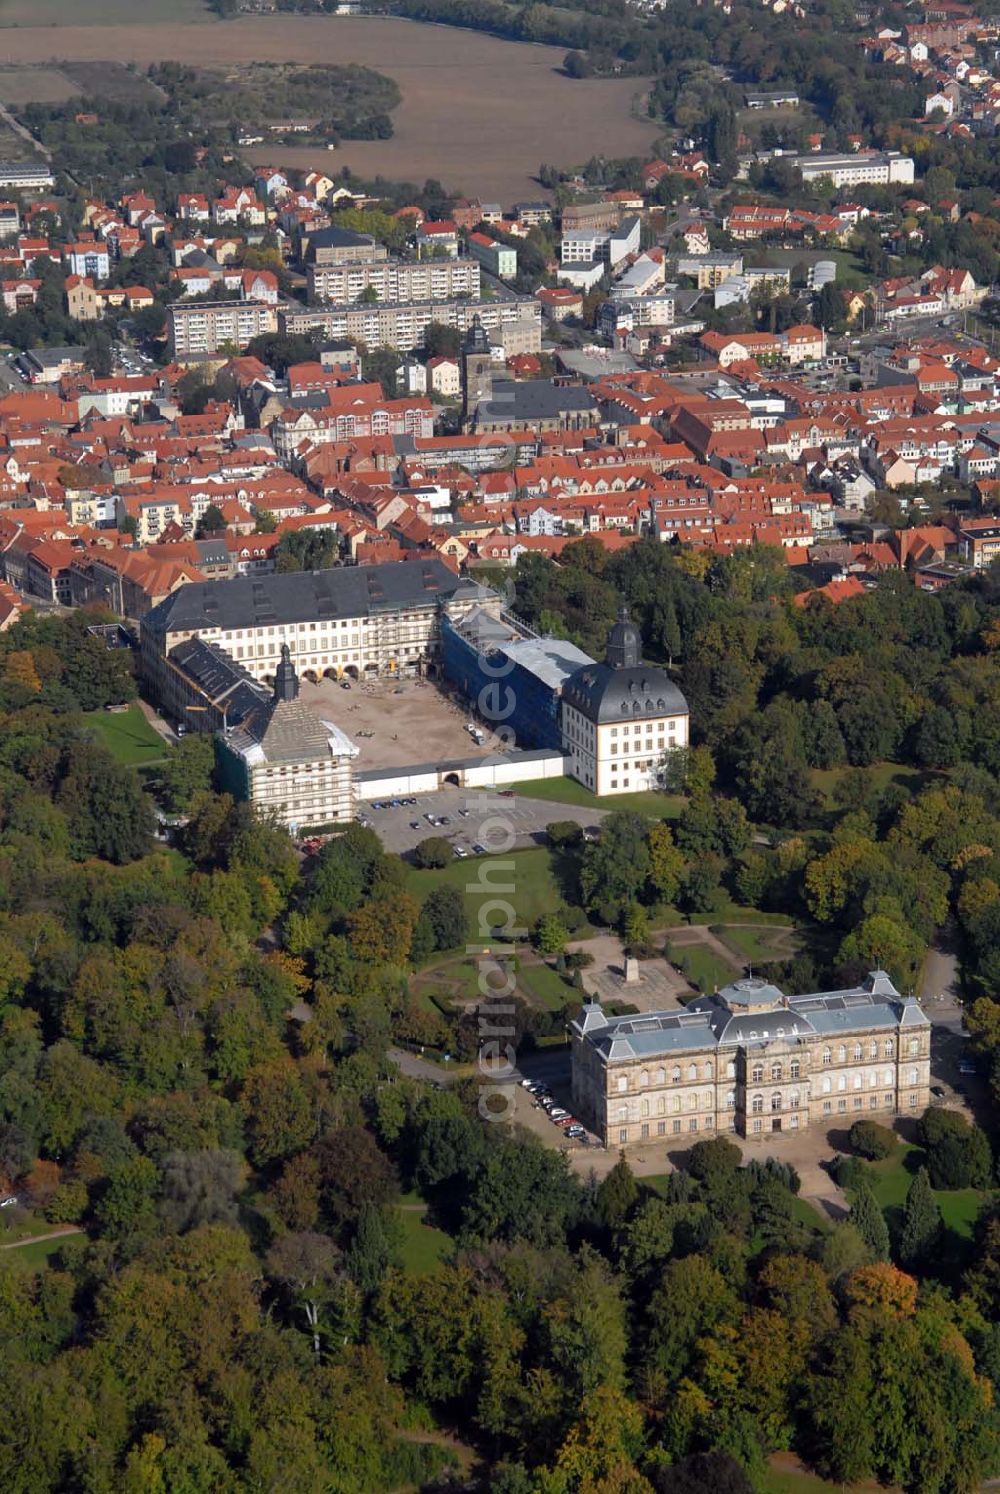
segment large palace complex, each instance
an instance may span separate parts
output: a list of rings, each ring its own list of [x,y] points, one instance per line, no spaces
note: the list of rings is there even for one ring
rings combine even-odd
[[[626,1147],[657,1138],[735,1133],[751,1140],[864,1117],[885,1118],[900,1114],[920,1115],[930,1102],[930,1023],[916,999],[900,995],[884,971],[874,971],[857,988],[789,997],[762,979],[744,979],[674,1010],[609,1018],[596,1000],[587,1003],[571,1026],[573,1106],[576,1114],[609,1146]]]
[[[172,718],[194,729],[231,734],[253,721],[251,735],[271,719],[271,695],[281,672],[285,694],[325,677],[355,680],[441,678],[468,701],[472,713],[502,685],[503,723],[516,741],[516,751],[546,750],[560,758],[558,767],[599,796],[656,788],[666,754],[689,743],[687,701],[662,667],[642,661],[640,633],[623,608],[609,632],[604,661],[599,662],[566,640],[539,636],[504,610],[499,594],[474,580],[457,576],[438,556],[376,565],[182,584],[141,619],[142,672],[150,694]],[[266,806],[290,825],[315,825],[316,781],[333,782],[327,735],[314,772],[305,757],[291,770],[238,774],[232,789],[257,797],[267,784]],[[337,819],[350,817],[356,800],[350,744],[345,737],[338,747]],[[305,801],[299,803],[292,778],[310,788]],[[289,730],[285,723],[282,750],[287,754]]]

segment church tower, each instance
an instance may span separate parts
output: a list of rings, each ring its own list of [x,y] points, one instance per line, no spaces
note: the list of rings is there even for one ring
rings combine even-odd
[[[281,658],[275,674],[274,693],[274,701],[279,702],[283,701],[287,702],[295,700],[299,693],[299,682],[291,658],[289,645],[285,642],[281,648]]]
[[[461,353],[462,403],[462,421],[464,429],[469,429],[474,418],[477,405],[490,400],[492,389],[492,372],[493,366],[489,339],[478,315],[476,314],[463,342]]]
[[[637,669],[641,662],[641,636],[637,627],[632,623],[627,605],[623,601],[619,608],[618,619],[609,631],[606,649],[606,663],[611,670]]]

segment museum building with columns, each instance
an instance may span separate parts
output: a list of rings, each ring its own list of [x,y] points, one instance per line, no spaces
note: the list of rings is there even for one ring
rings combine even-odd
[[[915,998],[899,994],[886,972],[874,971],[856,988],[788,997],[764,979],[745,978],[675,1010],[608,1017],[597,1000],[588,1001],[570,1027],[573,1110],[606,1146],[628,1147],[663,1138],[686,1143],[724,1133],[760,1141],[818,1126],[847,1125],[858,1119],[920,1114],[930,1102],[930,1022]]]

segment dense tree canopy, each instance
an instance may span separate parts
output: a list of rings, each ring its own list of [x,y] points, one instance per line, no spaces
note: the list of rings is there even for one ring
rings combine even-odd
[[[302,862],[284,831],[213,788],[207,743],[185,742],[145,779],[113,758],[88,712],[128,701],[135,690],[125,650],[109,650],[83,617],[25,620],[0,641],[0,1185],[19,1201],[0,1215],[0,1230],[37,1221],[80,1226],[43,1265],[0,1251],[1,1384],[10,1424],[0,1443],[0,1477],[11,1490],[173,1488],[433,1489],[460,1460],[455,1488],[554,1493],[760,1487],[768,1451],[791,1449],[832,1479],[970,1492],[998,1472],[1000,1249],[990,1137],[956,1112],[935,1108],[921,1118],[905,1202],[884,1211],[874,1169],[897,1165],[879,1126],[857,1126],[843,1174],[850,1219],[830,1228],[800,1200],[795,1169],[717,1138],[690,1149],[684,1169],[647,1181],[619,1158],[592,1180],[557,1148],[482,1113],[475,1066],[485,1024],[509,1021],[517,1050],[561,1031],[579,1004],[570,934],[611,919],[640,950],[668,924],[734,898],[799,919],[804,948],[772,971],[791,990],[856,979],[877,959],[901,982],[911,979],[929,942],[951,921],[974,993],[968,1025],[984,1065],[1000,1048],[1000,796],[991,726],[996,664],[981,638],[1000,611],[993,575],[933,598],[889,584],[823,619],[789,606],[782,571],[767,552],[731,558],[699,577],[668,547],[639,545],[605,563],[585,545],[558,570],[531,562],[513,576],[519,607],[585,640],[624,590],[643,629],[646,652],[671,666],[694,702],[695,747],[664,767],[673,818],[619,810],[586,839],[554,820],[546,849],[562,902],[534,912],[510,962],[547,960],[566,1002],[552,1013],[515,996],[435,1003],[423,968],[438,954],[466,960],[473,919],[447,868],[412,872],[357,823]],[[893,721],[894,782],[859,759],[865,691]],[[957,762],[928,767],[929,742],[913,730],[933,708],[968,717]],[[941,1201],[955,1187],[983,1193],[973,1240],[957,1234]],[[393,1045],[439,1058],[440,1082],[405,1076]],[[170,851],[151,836],[154,802],[177,827]],[[434,1254],[414,1258],[413,1225],[436,1227]],[[457,1455],[442,1428],[456,1430],[469,1452]]]

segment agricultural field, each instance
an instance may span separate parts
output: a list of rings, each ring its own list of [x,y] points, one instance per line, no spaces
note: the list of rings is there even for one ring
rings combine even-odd
[[[560,72],[564,54],[560,49],[505,41],[475,32],[376,17],[252,16],[206,25],[199,0],[149,0],[136,23],[134,5],[128,5],[129,25],[122,22],[127,0],[92,0],[87,9],[107,17],[107,24],[80,25],[76,0],[46,0],[30,9],[33,25],[24,25],[29,0],[0,0],[0,10],[10,28],[4,38],[3,61],[62,71],[60,63],[102,62],[109,58],[142,65],[171,60],[200,66],[236,68],[254,63],[360,64],[384,73],[398,84],[403,100],[393,114],[394,139],[351,141],[332,151],[321,147],[282,147],[266,152],[275,165],[336,170],[346,165],[363,176],[423,181],[433,174],[451,191],[473,191],[505,201],[540,195],[533,175],[542,159],[579,161],[599,152],[612,156],[648,155],[657,133],[637,105],[637,79],[570,80]]]
[[[217,20],[205,0],[140,0],[140,7],[132,0],[0,0],[0,28],[32,28],[72,26],[96,27],[135,23],[137,8],[141,8],[142,24],[190,24]]]
[[[81,92],[63,70],[52,67],[0,67],[0,101],[10,106],[16,106],[32,102],[61,103]]]
[[[0,66],[0,102],[15,107],[34,102],[56,104],[83,96],[124,103],[154,103],[162,101],[165,96],[143,73],[116,62],[68,62],[59,66]]]

